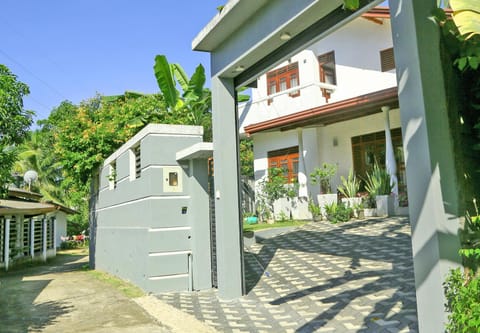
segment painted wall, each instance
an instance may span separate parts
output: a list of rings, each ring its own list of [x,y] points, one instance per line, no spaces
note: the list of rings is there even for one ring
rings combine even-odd
[[[240,133],[244,133],[244,127],[252,124],[327,104],[318,86],[319,80],[319,69],[317,57],[333,50],[335,54],[337,89],[332,93],[328,103],[332,103],[361,95],[396,86],[396,78],[395,71],[381,72],[380,51],[392,47],[390,20],[384,19],[382,25],[372,22],[360,17],[318,42],[282,63],[278,67],[284,66],[291,62],[299,62],[299,76],[300,96],[292,98],[287,93],[276,97],[268,105],[266,74],[257,79],[257,89],[252,89],[252,101],[239,105]]]
[[[210,238],[204,234],[209,231],[208,204],[208,195],[206,186],[194,186],[199,182],[207,180],[206,159],[204,162],[203,179],[196,178],[195,172],[200,166],[195,167],[195,163],[179,164],[176,160],[177,151],[184,149],[202,141],[203,128],[199,127],[174,125],[149,125],[106,160],[100,174],[100,186],[96,211],[97,225],[95,260],[97,268],[131,281],[149,293],[176,290],[203,289],[211,287]],[[140,178],[130,177],[130,172],[135,172],[135,157],[130,150],[140,144],[141,168]],[[113,186],[110,175],[114,163],[116,168],[117,184]],[[172,172],[177,174],[177,185],[169,183]],[[196,205],[202,201],[205,205]]]
[[[382,131],[385,129],[384,116],[383,112],[373,115],[342,122],[322,127],[303,129],[304,152],[303,151],[307,176],[312,172],[315,167],[319,166],[324,162],[335,164],[338,166],[338,173],[332,180],[332,189],[340,185],[340,176],[347,176],[350,169],[353,165],[351,142],[351,138],[355,136]],[[261,132],[253,135],[254,145],[254,157],[255,179],[256,181],[265,176],[268,168],[268,152],[275,150],[298,145],[297,129],[285,132]],[[401,127],[399,108],[390,111],[390,129]],[[309,192],[313,195],[318,194],[319,190],[317,185],[308,184]],[[332,144],[335,137],[337,145]]]

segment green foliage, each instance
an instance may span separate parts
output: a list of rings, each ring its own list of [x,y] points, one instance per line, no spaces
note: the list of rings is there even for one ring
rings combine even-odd
[[[16,174],[22,175],[29,170],[35,170],[38,174],[38,178],[31,186],[32,191],[41,193],[46,200],[50,200],[59,203],[63,203],[62,199],[64,195],[61,189],[61,182],[63,178],[60,165],[56,158],[53,148],[53,142],[47,129],[31,131],[28,137],[18,148],[18,159],[13,167]],[[18,183],[17,186],[27,189],[27,184]]]
[[[321,167],[317,167],[310,175],[310,179],[312,184],[320,184],[321,193],[325,194],[327,193],[331,193],[331,187],[330,182],[332,177],[336,174],[337,170],[337,166],[335,164],[323,163]]]
[[[204,68],[201,64],[197,66],[193,75],[189,79],[182,67],[178,64],[170,64],[165,55],[157,55],[155,58],[154,70],[158,85],[164,97],[166,107],[168,112],[176,122],[168,122],[187,125],[198,125],[204,127],[204,140],[211,141],[212,137],[211,128],[211,94],[210,90],[204,87],[206,80],[205,72]],[[182,88],[182,94],[177,88],[177,83]]]
[[[321,210],[320,206],[315,203],[313,199],[309,199],[308,208],[309,212],[311,213],[314,220],[319,219],[317,218],[321,216]]]
[[[268,171],[268,177],[266,177],[259,182],[258,192],[256,196],[256,205],[259,212],[259,216],[264,219],[270,217],[273,211],[273,205],[274,201],[283,198],[293,199],[297,194],[297,189],[296,184],[288,184],[282,168],[270,168]]]
[[[447,332],[478,332],[480,325],[480,277],[466,276],[461,273],[460,269],[451,270],[451,271],[443,285],[446,299],[445,307],[450,314],[448,317],[449,321],[446,326]],[[468,280],[468,284],[464,282]]]
[[[386,170],[386,169],[380,167],[376,161],[375,161],[374,165],[371,171],[367,173],[367,177],[365,181],[365,188],[371,197],[374,197],[378,195],[390,195],[392,191],[393,187],[390,182],[391,182],[390,176]]]
[[[11,172],[16,159],[16,152],[13,146],[20,144],[27,134],[28,129],[32,122],[33,112],[24,110],[23,105],[23,97],[29,93],[29,89],[27,85],[17,80],[17,77],[5,66],[0,63],[0,166],[0,197],[5,197],[8,192],[8,186],[12,181]]]
[[[343,3],[343,8],[349,10],[354,11],[358,9],[360,4],[359,0],[344,0]]]
[[[348,207],[342,203],[338,203],[334,202],[333,203],[325,205],[325,210],[327,215],[327,219],[332,223],[335,224],[339,222],[346,222],[350,220],[352,216],[353,212],[352,208]]]
[[[360,180],[356,178],[356,175],[354,174],[352,169],[350,169],[348,176],[346,180],[342,175],[341,178],[342,184],[338,189],[345,197],[350,198],[356,197],[360,187]]]
[[[480,4],[478,1],[466,0],[450,0],[449,2],[451,7],[453,11],[453,19],[455,23],[458,28],[461,35],[471,39],[474,35],[480,35]]]
[[[241,175],[250,177],[254,177],[254,167],[253,140],[250,138],[240,139],[239,145],[240,155],[240,171]]]
[[[142,119],[146,122],[177,122],[171,115],[167,112],[161,95],[126,94],[112,98],[106,98],[98,96],[75,105],[70,102],[65,101],[52,111],[48,119],[39,122],[40,128],[39,133],[33,133],[31,139],[39,142],[26,142],[22,163],[27,166],[33,164],[37,165],[36,169],[43,183],[52,184],[56,187],[56,191],[49,191],[49,186],[44,187],[41,183],[40,190],[42,194],[77,210],[79,214],[70,217],[68,222],[69,234],[76,234],[88,228],[88,200],[90,196],[90,180],[95,170],[102,164],[105,159],[136,133],[139,129],[138,125],[133,124],[135,119]]]

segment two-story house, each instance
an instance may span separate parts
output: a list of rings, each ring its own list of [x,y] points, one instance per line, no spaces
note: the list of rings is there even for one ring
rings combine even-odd
[[[294,55],[257,79],[257,86],[252,91],[252,100],[239,106],[239,117],[240,135],[253,137],[254,144],[254,165],[256,182],[265,176],[271,167],[280,167],[288,169],[288,179],[298,179],[300,186],[300,196],[316,197],[320,187],[311,185],[307,177],[315,168],[325,162],[338,165],[338,173],[332,181],[333,189],[340,184],[340,176],[347,176],[351,168],[362,178],[371,167],[376,159],[380,165],[385,165],[385,155],[395,156],[399,193],[406,193],[406,182],[395,69],[389,12],[388,8],[376,7],[299,53]],[[390,140],[386,139],[386,128],[391,135],[392,148],[386,152]],[[289,39],[288,33],[281,38]]]

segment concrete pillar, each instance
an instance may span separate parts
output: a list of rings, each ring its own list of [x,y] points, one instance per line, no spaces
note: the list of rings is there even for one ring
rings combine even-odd
[[[297,137],[299,149],[298,173],[298,185],[299,183],[298,197],[302,198],[308,198],[307,178],[305,164],[304,153],[303,134],[303,130],[304,129],[301,128],[297,129]]]
[[[44,262],[46,262],[47,258],[47,220],[45,216],[44,216],[42,220],[42,243],[42,257]]]
[[[7,216],[5,218],[5,233],[4,252],[4,258],[5,270],[8,270],[9,266],[10,246],[10,218],[11,217]]]
[[[395,200],[398,204],[398,180],[396,174],[397,170],[396,169],[396,162],[394,153],[392,140],[391,136],[390,127],[389,113],[390,109],[388,106],[383,106],[381,109],[384,114],[385,124],[385,146],[386,150],[385,155],[385,163],[386,169],[391,178],[390,184],[394,186],[392,191],[395,196]],[[396,207],[399,205],[396,203]]]
[[[232,79],[223,79],[216,76],[211,80],[212,90],[213,134],[214,157],[215,195],[216,229],[218,290],[220,298],[226,300],[234,299],[243,295],[244,291],[243,248],[243,240],[240,205],[239,148],[238,150],[238,121],[234,85]]]
[[[34,258],[34,254],[35,250],[34,247],[35,229],[35,224],[33,218],[30,218],[30,222],[29,220],[30,226],[30,255],[32,259]]]
[[[459,212],[458,187],[454,163],[455,159],[452,140],[450,139],[446,97],[439,47],[439,30],[435,23],[429,19],[436,4],[436,0],[390,0],[390,7],[402,126],[408,187],[410,221],[412,229],[412,244],[419,324],[419,332],[442,332],[447,318],[444,309],[444,298],[442,284],[450,268],[457,267],[460,260],[458,256],[459,240],[457,235],[459,226]]]

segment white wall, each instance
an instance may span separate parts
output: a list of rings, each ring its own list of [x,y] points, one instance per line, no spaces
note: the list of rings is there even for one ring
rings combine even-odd
[[[355,136],[377,132],[385,130],[384,113],[380,113],[352,120],[341,122],[327,126],[322,127],[303,129],[305,165],[307,176],[312,172],[314,168],[325,162],[338,165],[338,173],[332,180],[332,189],[340,185],[340,176],[347,176],[349,171],[353,166],[351,138]],[[268,159],[267,155],[269,151],[285,148],[298,145],[297,130],[282,132],[276,132],[258,133],[253,135],[254,145],[254,158],[255,180],[258,180],[265,175],[268,168]],[[390,129],[401,127],[399,109],[390,110]],[[317,185],[308,184],[310,193],[315,196],[319,191]],[[334,138],[336,138],[336,146],[334,146]]]
[[[257,89],[252,89],[252,101],[244,104],[239,105],[239,114],[240,134],[244,133],[244,127],[252,124],[327,104],[322,94],[319,87],[315,85],[319,80],[319,70],[317,56],[335,50],[335,56],[337,83],[337,89],[332,93],[328,103],[332,103],[361,95],[396,86],[396,80],[395,71],[381,72],[380,51],[392,47],[390,20],[384,18],[384,25],[377,24],[360,17],[327,37],[282,63],[278,67],[284,66],[291,62],[299,62],[299,84],[301,88],[301,96],[293,98],[286,94],[275,97],[269,106],[267,99],[267,89],[266,74],[257,79]]]
[[[55,214],[56,220],[56,232],[55,236],[56,242],[56,246],[58,247],[60,246],[62,242],[61,238],[67,236],[67,214],[61,211],[57,211]]]

